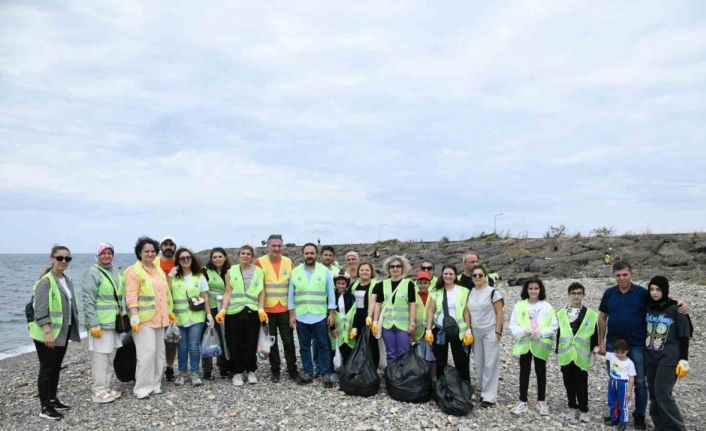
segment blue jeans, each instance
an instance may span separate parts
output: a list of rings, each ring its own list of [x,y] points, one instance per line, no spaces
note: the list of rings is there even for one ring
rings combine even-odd
[[[331,373],[331,349],[326,318],[314,324],[307,324],[297,321],[296,328],[300,346],[300,354],[303,368],[305,373],[309,376],[313,376],[312,341],[315,345],[318,353],[316,360],[317,369],[321,370],[321,375],[324,376]]]
[[[201,340],[205,325],[205,323],[200,323],[185,327],[179,326],[181,337],[178,344],[178,368],[180,373],[187,374],[188,370],[187,363],[190,363],[192,374],[199,373],[201,360]]]
[[[648,395],[648,391],[646,383],[645,346],[630,346],[630,350],[628,356],[634,363],[636,373],[634,386],[635,402],[635,408],[633,414],[634,417],[645,418]],[[610,376],[610,366],[608,361],[606,361],[608,372]],[[610,351],[612,351],[612,346],[608,346]]]

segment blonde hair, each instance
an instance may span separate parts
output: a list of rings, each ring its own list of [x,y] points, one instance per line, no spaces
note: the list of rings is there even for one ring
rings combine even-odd
[[[399,261],[402,265],[402,277],[405,277],[411,270],[411,265],[409,261],[406,257],[398,255],[393,255],[384,260],[383,265],[383,270],[388,277],[390,276],[389,267],[392,262]]]

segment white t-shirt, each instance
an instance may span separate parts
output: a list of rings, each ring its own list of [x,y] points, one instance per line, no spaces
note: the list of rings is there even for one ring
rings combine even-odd
[[[363,290],[355,290],[353,293],[355,297],[356,303],[356,308],[361,309],[365,307],[365,297],[367,293],[367,291]]]
[[[201,292],[208,292],[209,288],[207,280],[203,276],[199,275],[201,283]],[[193,274],[190,274],[183,277],[183,281],[186,283],[190,280]]]
[[[626,357],[626,360],[621,360],[612,352],[606,352],[606,360],[608,360],[610,364],[610,377],[617,380],[629,380],[629,376],[636,376],[636,372],[634,364],[632,360]]]
[[[59,284],[64,292],[67,298],[68,306],[68,315],[72,317],[72,296],[71,292],[66,283],[66,281],[64,277],[62,277],[58,279]]]
[[[344,295],[340,295],[338,299],[337,306],[339,314],[340,313],[343,315],[345,315],[345,304]]]
[[[568,305],[567,309],[567,313],[569,322],[572,323],[578,318],[580,314],[581,308],[574,308]]]
[[[493,295],[493,288],[487,286],[483,288],[475,288],[471,289],[468,297],[467,306],[471,315],[471,326],[475,329],[482,329],[491,328],[496,325],[496,317],[494,303],[503,299],[502,294],[497,289]],[[491,293],[492,295],[492,303],[491,300]]]
[[[446,290],[447,296],[448,308],[450,316],[455,318],[455,314],[456,304],[458,300],[460,289],[464,289],[466,288],[456,285],[450,290]],[[444,316],[443,307],[439,308],[441,309],[436,310],[437,317],[436,318],[436,325],[443,328],[443,320]]]

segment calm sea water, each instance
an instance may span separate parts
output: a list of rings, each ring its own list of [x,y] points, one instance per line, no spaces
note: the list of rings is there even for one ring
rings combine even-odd
[[[34,350],[32,341],[28,334],[27,323],[24,314],[25,305],[32,298],[32,287],[41,272],[49,266],[49,258],[47,254],[0,254],[0,360],[12,356]],[[72,254],[74,258],[70,264],[67,273],[71,278],[79,300],[79,308],[81,308],[81,281],[88,268],[95,263],[95,256],[91,254]],[[123,270],[135,262],[135,254],[116,254],[115,265]],[[82,320],[82,312],[78,317]]]

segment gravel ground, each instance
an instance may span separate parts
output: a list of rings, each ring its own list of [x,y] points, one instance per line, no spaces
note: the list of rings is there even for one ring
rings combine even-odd
[[[540,417],[534,403],[536,388],[533,374],[530,385],[530,411],[518,418],[510,413],[517,400],[519,367],[515,358],[510,354],[512,343],[508,323],[513,304],[519,299],[520,287],[501,286],[506,298],[506,326],[501,355],[501,383],[498,404],[490,409],[475,408],[468,417],[460,418],[444,415],[433,401],[419,405],[396,402],[387,396],[383,381],[380,392],[372,398],[349,397],[336,389],[326,389],[318,379],[313,385],[301,387],[284,377],[279,384],[269,384],[269,366],[261,361],[257,374],[260,381],[257,385],[236,388],[227,380],[206,381],[202,387],[163,385],[163,394],[144,400],[136,400],[131,393],[132,384],[116,384],[116,388],[122,390],[124,397],[111,404],[97,405],[90,402],[90,363],[85,343],[70,345],[64,364],[59,390],[60,399],[73,407],[62,421],[54,422],[38,418],[39,402],[36,396],[36,375],[38,364],[35,352],[0,361],[0,429],[150,429],[154,428],[209,429],[324,430],[440,430],[444,429],[523,430],[549,430],[612,429],[602,425],[601,417],[605,410],[607,377],[600,360],[595,363],[589,376],[591,423],[573,425],[565,422],[563,416],[567,409],[561,374],[554,355],[549,359],[547,399],[551,412],[549,417]],[[674,297],[688,302],[696,332],[691,344],[690,355],[691,375],[677,383],[675,394],[689,429],[706,429],[701,418],[706,408],[704,396],[704,350],[703,329],[706,323],[703,287],[676,282],[670,289]],[[567,303],[566,288],[572,280],[561,279],[547,281],[548,299],[556,309]],[[596,308],[610,279],[580,279],[588,290],[586,305]]]

